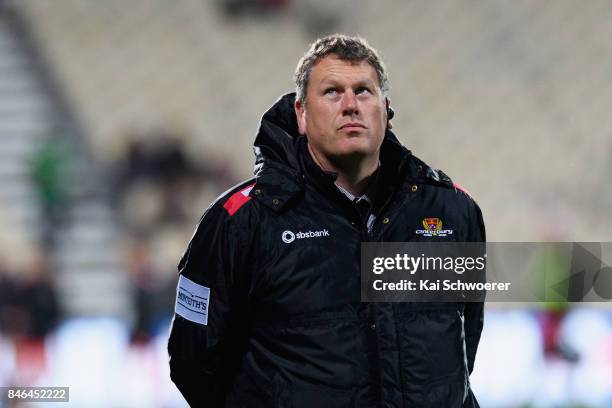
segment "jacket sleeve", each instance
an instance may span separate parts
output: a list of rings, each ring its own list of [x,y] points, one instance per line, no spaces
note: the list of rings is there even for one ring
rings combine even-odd
[[[465,304],[464,315],[465,321],[466,350],[467,354],[469,374],[473,372],[475,358],[483,326],[484,314],[484,302],[471,302]],[[476,203],[472,200],[470,211],[470,224],[469,241],[474,242],[486,242],[486,237],[485,228],[481,210]]]
[[[217,201],[208,209],[202,218],[179,264],[179,282],[174,317],[169,338],[168,349],[170,360],[170,376],[191,407],[215,407],[224,405],[224,400],[241,359],[245,338],[242,312],[244,299],[239,292],[238,275],[244,266],[243,253],[244,246],[234,220]]]

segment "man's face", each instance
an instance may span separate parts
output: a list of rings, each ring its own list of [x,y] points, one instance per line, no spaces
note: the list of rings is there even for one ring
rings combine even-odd
[[[296,101],[295,107],[300,134],[306,134],[311,148],[316,155],[322,155],[330,161],[350,159],[362,160],[367,157],[378,157],[379,151],[385,132],[387,121],[385,99],[382,94],[375,69],[365,61],[354,63],[338,59],[335,55],[329,55],[318,61],[312,69],[307,90],[306,105]]]

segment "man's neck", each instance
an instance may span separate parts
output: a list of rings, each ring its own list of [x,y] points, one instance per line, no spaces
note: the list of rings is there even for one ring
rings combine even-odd
[[[335,183],[356,196],[364,194],[368,186],[370,180],[370,176],[377,170],[379,163],[378,157],[362,158],[358,160],[337,160],[333,161],[318,153],[313,151],[308,144],[308,151],[315,163],[323,170],[335,172],[338,176]]]

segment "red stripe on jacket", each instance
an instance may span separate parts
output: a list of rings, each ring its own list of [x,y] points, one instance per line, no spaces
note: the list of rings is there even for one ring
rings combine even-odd
[[[457,183],[453,182],[453,187],[463,192],[470,197],[472,197],[470,193],[463,187]]]
[[[223,206],[230,216],[233,216],[241,207],[253,198],[248,195],[256,183],[250,185],[235,193],[227,200]]]

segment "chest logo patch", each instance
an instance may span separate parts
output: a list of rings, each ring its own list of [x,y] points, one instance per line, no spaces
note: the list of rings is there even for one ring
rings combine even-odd
[[[291,231],[286,230],[282,233],[281,238],[284,243],[290,243],[298,239],[304,239],[326,237],[331,236],[328,230],[324,229],[319,231],[310,231],[302,232],[302,231],[295,233]]]
[[[417,235],[421,235],[427,237],[432,237],[436,236],[441,237],[454,234],[452,229],[443,229],[443,221],[439,218],[435,218],[431,217],[429,218],[423,218],[422,223],[424,229],[419,229],[415,231]]]

